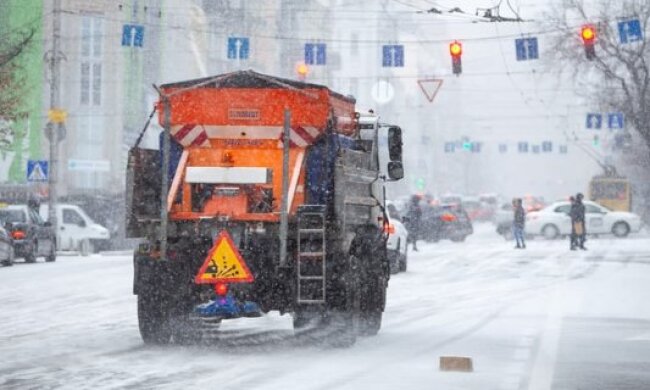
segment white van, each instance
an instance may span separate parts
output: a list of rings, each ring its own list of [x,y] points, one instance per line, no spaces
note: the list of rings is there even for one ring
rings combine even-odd
[[[57,204],[57,224],[56,228],[57,240],[57,249],[64,251],[78,251],[85,255],[94,252],[96,247],[103,241],[110,241],[110,234],[109,230],[93,221],[79,206],[71,204]],[[44,220],[48,220],[49,216],[48,212],[49,208],[47,204],[40,204],[39,213]]]

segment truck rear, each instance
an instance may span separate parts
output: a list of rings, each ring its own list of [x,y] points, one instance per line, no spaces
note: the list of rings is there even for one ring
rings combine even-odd
[[[145,238],[134,255],[134,293],[138,295],[138,312],[141,335],[146,343],[182,342],[215,336],[217,325],[224,319],[259,315],[274,310],[292,314],[296,330],[317,329],[336,344],[350,345],[358,334],[376,334],[380,327],[389,275],[383,226],[383,181],[401,178],[401,130],[395,126],[384,128],[386,143],[378,142],[382,132],[376,119],[374,129],[361,131],[354,99],[337,94],[326,87],[273,77],[248,70],[162,86],[158,120],[168,129],[161,136],[171,142],[168,167],[163,167],[164,151],[133,148],[129,156],[128,178],[129,236]],[[380,144],[388,144],[385,155],[391,161],[381,162]]]

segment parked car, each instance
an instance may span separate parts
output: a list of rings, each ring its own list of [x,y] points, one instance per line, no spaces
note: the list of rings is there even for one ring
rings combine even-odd
[[[0,209],[0,220],[8,227],[10,236],[12,237],[15,257],[20,258],[24,258],[26,262],[32,263],[36,261],[37,257],[44,256],[46,261],[51,262],[56,261],[56,242],[54,230],[49,222],[44,222],[37,211],[27,205],[9,205]]]
[[[592,235],[599,234],[613,234],[617,237],[625,237],[630,233],[638,232],[641,227],[641,219],[638,215],[628,212],[624,212],[612,211],[594,202],[588,201],[584,201],[587,233]],[[553,239],[561,236],[565,236],[571,234],[571,220],[569,214],[571,206],[570,202],[566,201],[560,201],[551,204],[539,211],[528,213],[526,225],[526,230],[528,234],[537,235],[541,235],[548,239]]]
[[[473,228],[472,223],[467,213],[460,204],[443,204],[439,206],[429,206],[423,207],[422,225],[423,231],[423,239],[432,242],[436,242],[442,239],[449,239],[455,242],[461,242],[473,233]]]
[[[402,218],[395,204],[387,201],[387,212],[389,220],[389,223],[386,228],[388,234],[387,249],[390,265],[391,273],[403,272],[407,270],[408,260],[408,248],[407,244],[408,236],[408,231],[402,222]]]
[[[512,228],[514,216],[513,206],[509,203],[504,203],[497,209],[494,215],[493,221],[496,227],[497,233],[503,236],[506,240],[510,240],[514,238]]]
[[[4,266],[9,266],[13,265],[14,261],[14,254],[13,241],[10,235],[6,229],[0,226],[0,263]]]
[[[484,202],[480,201],[478,197],[466,197],[462,199],[462,206],[465,210],[472,221],[490,221],[493,217],[494,211],[491,206]]]
[[[90,253],[94,253],[97,248],[106,246],[106,241],[110,241],[110,232],[104,227],[94,222],[79,206],[71,204],[57,204],[57,222],[56,233],[59,250],[72,251],[78,251],[85,255]],[[42,218],[48,219],[48,214],[49,208],[47,204],[40,204],[40,214]]]
[[[513,224],[514,214],[512,203],[503,203],[496,211],[493,218],[497,233],[503,236],[507,240],[513,239],[512,224]],[[543,198],[527,195],[522,198],[524,210],[528,213],[535,212],[541,210],[545,205]],[[527,235],[530,235],[527,228],[526,227]]]

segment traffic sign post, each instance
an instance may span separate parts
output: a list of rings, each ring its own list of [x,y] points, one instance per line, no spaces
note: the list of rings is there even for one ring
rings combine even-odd
[[[249,55],[249,44],[250,46],[249,38],[245,37],[229,37],[227,44],[227,58],[230,59],[240,59],[238,60],[248,59]]]
[[[602,127],[602,114],[598,113],[588,113],[586,116],[586,128],[589,129],[593,129],[600,130]]]
[[[429,102],[433,102],[435,98],[443,83],[443,79],[424,79],[416,81],[417,82],[425,96]]]
[[[382,52],[382,67],[404,67],[404,45],[383,45]]]
[[[630,19],[618,23],[618,28],[619,36],[621,44],[624,44],[641,41],[643,40],[643,32],[641,24],[639,19]]]
[[[617,112],[615,113],[610,113],[607,115],[608,119],[608,128],[611,130],[619,129],[623,129],[624,127],[624,117],[623,113]]]
[[[135,24],[125,24],[123,26],[122,39],[121,46],[143,47],[144,35],[144,26]]]
[[[326,44],[322,43],[306,43],[305,46],[305,56],[304,63],[310,65],[326,65]]]
[[[27,160],[27,182],[47,182],[49,179],[49,165],[47,160]]]
[[[515,39],[516,57],[518,61],[531,60],[539,58],[538,41],[536,37],[526,38]]]

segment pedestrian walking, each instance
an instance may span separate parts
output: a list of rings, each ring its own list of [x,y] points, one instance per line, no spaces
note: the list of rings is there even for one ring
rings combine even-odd
[[[576,250],[578,247],[583,250],[587,249],[584,245],[586,238],[585,213],[585,207],[582,201],[583,199],[583,194],[579,193],[575,196],[575,200],[571,208],[570,214],[572,226],[572,234],[575,238],[571,250]]]
[[[407,247],[409,242],[413,244],[413,250],[418,252],[417,245],[417,241],[421,233],[421,229],[422,209],[419,203],[420,201],[420,197],[416,195],[413,195],[409,204],[406,215],[407,219],[406,223],[406,227],[408,231]]]
[[[525,211],[523,207],[523,203],[521,198],[515,198],[512,202],[514,213],[513,230],[513,234],[516,241],[516,249],[525,249],[526,247],[524,238],[525,232]]]
[[[569,236],[570,240],[570,249],[572,250],[576,250],[577,244],[577,239],[574,227],[573,226],[573,222],[572,220],[571,232]],[[573,215],[572,214],[574,209],[575,200],[575,197],[570,195],[569,199],[571,208],[570,207],[569,216]]]

